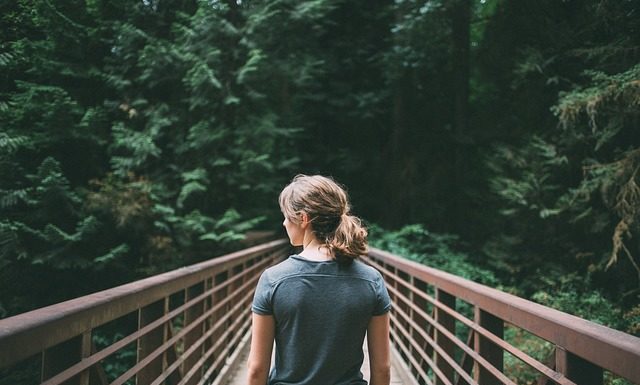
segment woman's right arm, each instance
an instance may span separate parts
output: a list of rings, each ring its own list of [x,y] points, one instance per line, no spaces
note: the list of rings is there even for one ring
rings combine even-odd
[[[367,332],[367,341],[369,353],[370,369],[371,374],[370,379],[370,385],[389,385],[390,381],[390,356],[389,333],[389,312],[382,315],[372,317],[368,325]]]
[[[248,375],[248,385],[265,385],[267,382],[271,361],[272,352],[275,335],[275,321],[273,316],[269,315],[260,315],[252,312],[252,333],[250,351],[247,363]]]

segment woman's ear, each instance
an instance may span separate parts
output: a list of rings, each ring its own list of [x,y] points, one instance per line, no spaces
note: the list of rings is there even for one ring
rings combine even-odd
[[[310,223],[308,214],[303,212],[302,214],[301,212],[301,226],[304,230],[309,224]]]

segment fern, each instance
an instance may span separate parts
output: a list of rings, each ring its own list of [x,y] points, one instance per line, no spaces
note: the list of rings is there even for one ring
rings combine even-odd
[[[34,201],[29,200],[28,196],[32,189],[23,188],[25,189],[9,190],[0,190],[0,209],[5,210],[17,205],[22,201],[22,202],[33,205]]]
[[[6,67],[10,65],[13,62],[15,57],[13,53],[9,52],[0,52],[0,67]]]
[[[233,209],[229,209],[218,219],[212,229],[198,238],[201,240],[206,240],[218,242],[223,244],[233,242],[244,239],[244,234],[249,230],[253,228],[265,219],[265,217],[258,217],[250,219],[243,219],[237,211]]]
[[[209,182],[205,168],[198,168],[191,171],[186,172],[182,173],[182,178],[185,184],[183,185],[177,200],[176,204],[178,208],[182,208],[184,206],[184,202],[191,196],[200,192],[208,191],[207,190],[206,186]]]
[[[160,156],[161,150],[154,142],[156,132],[144,132],[136,131],[126,127],[123,123],[118,123],[112,128],[113,142],[112,147],[114,151],[121,151],[127,154],[126,156],[112,156],[111,161],[112,167],[117,174],[124,176],[129,172],[135,170],[146,163],[152,158],[156,158]]]
[[[246,63],[239,70],[235,81],[239,84],[243,84],[251,73],[258,71],[260,64],[264,61],[265,57],[264,53],[260,50],[254,49],[249,52],[249,57]]]
[[[128,253],[129,249],[129,246],[125,244],[121,244],[109,250],[106,254],[93,258],[94,263],[98,264],[97,269],[99,269]]]
[[[4,132],[0,132],[0,153],[6,156],[18,150],[19,148],[24,147],[29,145],[29,138],[26,136],[13,136],[13,137],[8,134]]]

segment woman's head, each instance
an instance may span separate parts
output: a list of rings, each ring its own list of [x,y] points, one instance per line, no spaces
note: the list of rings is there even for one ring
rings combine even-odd
[[[350,208],[347,195],[343,188],[330,178],[318,175],[297,175],[282,191],[279,198],[280,207],[285,219],[295,224],[300,224],[304,217],[309,222],[312,232],[316,239],[326,246],[338,262],[348,262],[367,252],[366,231],[357,217],[350,215]]]

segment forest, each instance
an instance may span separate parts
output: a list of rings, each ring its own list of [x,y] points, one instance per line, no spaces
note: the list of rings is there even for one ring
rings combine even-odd
[[[0,2],[0,319],[238,250],[248,231],[274,231],[284,236],[277,198],[282,187],[297,173],[331,175],[348,189],[355,213],[368,223],[370,244],[637,336],[640,332],[640,2],[633,0],[396,0],[392,1],[334,0],[17,0]]]

